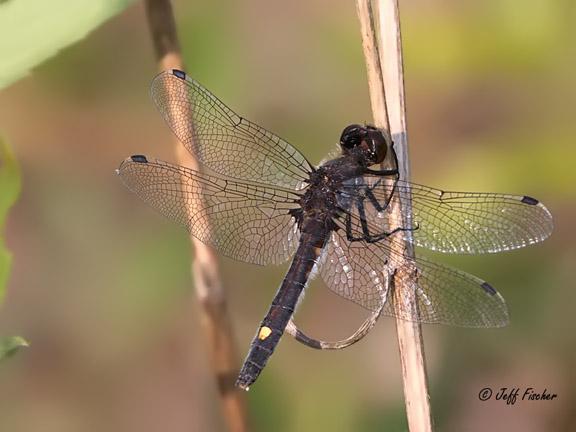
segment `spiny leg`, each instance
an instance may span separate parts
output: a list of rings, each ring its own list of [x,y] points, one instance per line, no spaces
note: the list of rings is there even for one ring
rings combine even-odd
[[[369,231],[368,223],[366,218],[363,200],[357,200],[356,204],[360,219],[363,235],[355,238],[352,232],[351,217],[350,213],[347,214],[346,219],[346,232],[347,238],[350,242],[363,240],[369,243],[374,243],[401,231],[413,231],[419,228],[417,226],[413,228],[398,227],[390,231],[381,233],[376,235],[371,235]]]

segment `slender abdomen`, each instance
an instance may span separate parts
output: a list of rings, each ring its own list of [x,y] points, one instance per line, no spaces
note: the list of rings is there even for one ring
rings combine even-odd
[[[325,224],[315,220],[306,220],[302,223],[300,242],[292,263],[265,317],[262,321],[254,338],[235,385],[248,391],[250,385],[256,380],[279,341],[292,315],[313,268],[325,244],[330,233]]]

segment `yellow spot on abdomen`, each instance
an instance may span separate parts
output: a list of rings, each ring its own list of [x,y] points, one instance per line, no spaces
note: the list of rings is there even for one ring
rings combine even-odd
[[[265,326],[262,326],[257,337],[261,340],[265,340],[272,332],[272,331],[269,327]]]

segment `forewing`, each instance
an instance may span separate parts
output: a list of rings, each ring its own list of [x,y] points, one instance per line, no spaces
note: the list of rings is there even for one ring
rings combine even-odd
[[[484,281],[472,275],[420,258],[413,260],[405,260],[403,256],[393,251],[391,246],[394,236],[376,243],[348,242],[344,229],[333,232],[320,261],[320,273],[325,283],[333,292],[372,311],[378,310],[384,300],[383,314],[398,317],[405,320],[427,323],[438,323],[468,327],[500,327],[508,324],[508,315],[505,301],[497,291]],[[386,290],[385,278],[395,272],[393,288]]]
[[[224,255],[237,260],[257,264],[280,263],[288,259],[294,253],[299,237],[299,232],[293,219],[287,212],[295,207],[294,200],[298,197],[296,192],[262,184],[245,182],[234,179],[217,177],[157,160],[149,160],[142,156],[133,156],[124,161],[117,171],[126,186],[163,215],[185,226],[193,236],[205,243],[213,246]]]
[[[490,193],[458,192],[445,191],[398,180],[395,186],[389,181],[378,181],[378,177],[366,174],[365,181],[373,186],[372,193],[383,206],[388,201],[393,188],[395,195],[405,201],[411,200],[412,208],[412,220],[406,228],[412,229],[406,238],[413,241],[416,245],[440,252],[467,254],[491,253],[515,249],[543,241],[551,234],[553,227],[552,216],[546,207],[536,199],[530,197]],[[367,211],[368,225],[373,232],[397,228],[388,225],[390,206],[383,212],[375,211],[368,201],[364,200]]]
[[[211,169],[226,176],[276,185],[292,189],[300,188],[312,170],[311,166],[302,154],[284,140],[263,128],[239,116],[201,85],[183,72],[176,70],[169,70],[158,75],[151,84],[151,95],[157,107],[172,130],[189,151],[199,160]]]

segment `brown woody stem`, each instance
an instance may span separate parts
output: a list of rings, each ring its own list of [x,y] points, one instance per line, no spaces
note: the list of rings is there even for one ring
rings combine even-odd
[[[219,274],[219,264],[216,254],[212,248],[191,237],[191,240],[195,253],[191,266],[196,291],[201,307],[200,313],[202,325],[210,353],[211,363],[215,378],[224,415],[230,431],[237,432],[244,432],[248,430],[248,418],[245,393],[238,390],[234,387],[239,361],[231,324],[227,310],[226,299]],[[144,4],[160,70],[171,69],[185,69],[179,45],[172,6],[169,0],[146,0]],[[175,149],[179,163],[197,170],[201,169],[197,161],[187,152],[182,144],[175,140]]]
[[[375,17],[370,0],[357,0],[357,10],[360,21],[364,53],[367,67],[369,88],[375,125],[387,132],[394,142],[394,148],[398,155],[400,178],[407,180],[409,176],[403,73],[401,38],[398,5],[398,0],[377,0],[377,12],[379,16],[379,37],[378,37]],[[421,327],[417,322],[406,321],[396,318],[396,324],[403,379],[405,401],[408,423],[410,431],[427,432],[432,430],[432,421],[428,393],[423,343]],[[411,212],[410,202],[401,202],[396,198],[392,203],[392,218],[399,227]],[[403,285],[401,281],[408,279],[402,276],[406,269],[401,266],[393,271],[396,276],[392,282],[395,295],[402,296],[402,291],[411,288]],[[400,256],[413,257],[414,251],[410,242],[395,242],[391,245]],[[418,311],[414,309],[415,318]]]

